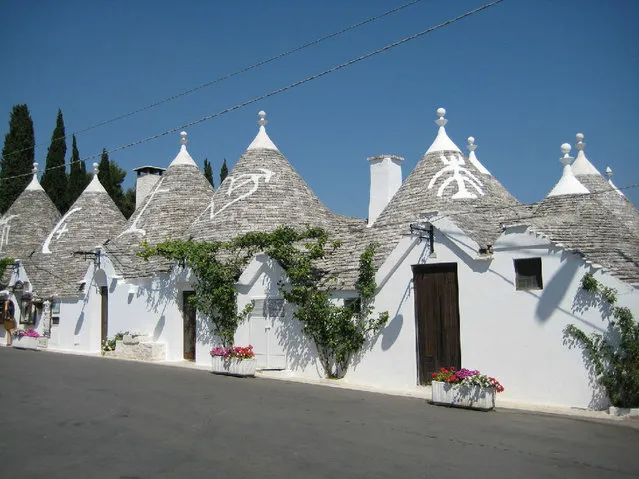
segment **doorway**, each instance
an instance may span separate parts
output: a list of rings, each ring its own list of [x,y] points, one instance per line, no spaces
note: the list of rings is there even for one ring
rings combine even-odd
[[[428,265],[413,265],[413,274],[415,297],[415,309],[417,333],[418,376],[420,385],[430,384],[433,372],[437,371],[442,367],[453,366],[457,368],[461,368],[460,325],[457,268],[457,263],[444,263]]]
[[[100,286],[101,304],[101,345],[104,346],[108,338],[108,286]]]
[[[196,309],[192,304],[190,298],[195,296],[195,291],[183,291],[183,358],[186,360],[195,361],[196,357]]]

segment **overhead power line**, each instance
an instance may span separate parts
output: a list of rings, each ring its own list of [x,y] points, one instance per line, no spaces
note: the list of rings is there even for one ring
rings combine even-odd
[[[145,106],[121,115],[97,123],[87,127],[57,138],[50,140],[53,141],[70,138],[70,137],[132,116],[177,99],[244,73],[280,59],[327,40],[385,17],[422,1],[423,0],[412,0],[409,2],[380,14],[369,18],[360,22],[294,48],[240,69],[234,72],[226,74],[216,79],[173,95]],[[25,148],[8,153],[5,157],[15,155],[22,152],[31,150],[46,145],[42,143],[33,146]]]
[[[237,104],[233,106],[217,112],[154,135],[107,150],[108,154],[142,144],[185,129],[228,113],[302,85],[350,66],[416,39],[494,6],[505,0],[495,0],[427,29],[365,54],[326,70],[272,91]],[[85,161],[100,157],[105,151],[83,158],[77,161]],[[15,178],[30,176],[34,173],[26,173],[4,178],[4,181]],[[45,171],[56,168],[67,168],[72,162],[43,169]]]

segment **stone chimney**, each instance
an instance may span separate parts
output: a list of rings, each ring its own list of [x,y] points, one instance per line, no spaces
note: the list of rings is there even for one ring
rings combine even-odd
[[[402,176],[401,163],[405,158],[393,155],[381,155],[368,158],[370,165],[370,193],[368,222],[368,226],[372,226],[375,221],[380,214],[393,197],[402,184]]]
[[[137,175],[136,182],[136,209],[140,207],[146,197],[151,191],[157,182],[164,174],[165,168],[150,166],[141,166],[143,167],[133,168]]]

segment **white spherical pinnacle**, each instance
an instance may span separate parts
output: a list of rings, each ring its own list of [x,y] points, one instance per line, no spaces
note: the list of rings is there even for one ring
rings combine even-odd
[[[567,154],[571,151],[571,146],[569,143],[565,143],[561,145],[561,149],[562,153]]]
[[[475,140],[475,138],[471,136],[467,138],[467,140],[469,144],[473,144]]]
[[[583,133],[577,133],[576,136],[577,141],[581,141],[585,138],[584,137]]]
[[[446,110],[443,108],[441,107],[437,109],[437,114],[439,117],[443,117],[446,113]]]

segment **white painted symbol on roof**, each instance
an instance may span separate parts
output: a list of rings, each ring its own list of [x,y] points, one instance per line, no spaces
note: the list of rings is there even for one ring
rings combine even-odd
[[[55,233],[57,233],[56,239],[59,239],[61,235],[68,231],[67,224],[66,226],[65,222],[70,216],[76,212],[81,210],[81,207],[77,207],[70,210],[64,215],[51,232],[48,236],[43,244],[42,249],[42,253],[46,254],[50,254],[52,253],[49,247]]]
[[[155,197],[156,193],[161,192],[168,192],[170,189],[159,189],[165,178],[166,177],[162,176],[155,187],[149,195],[149,199],[146,202],[144,206],[136,216],[136,217],[132,224],[124,231],[118,236],[118,238],[126,234],[137,233],[145,237],[146,233],[145,229],[138,228],[138,223],[143,214]]]
[[[0,251],[4,251],[5,246],[8,246],[9,242],[9,234],[11,227],[10,223],[12,219],[19,215],[11,215],[9,216],[5,216],[0,219]]]
[[[217,211],[214,211],[214,202],[212,201],[208,208],[210,209],[210,219],[212,219],[227,208],[235,203],[252,195],[258,190],[260,177],[264,179],[264,183],[269,183],[273,175],[273,172],[267,169],[260,168],[261,173],[257,173],[243,174],[236,177],[228,177],[227,179],[230,183],[226,193],[227,196],[231,196],[235,191],[243,187],[252,183],[251,189],[230,201]]]
[[[443,182],[437,192],[437,196],[441,197],[445,189],[454,181],[457,183],[457,192],[453,194],[451,198],[456,199],[464,198],[469,199],[477,198],[477,195],[467,190],[466,184],[474,188],[479,195],[484,195],[482,188],[482,182],[476,177],[465,167],[465,160],[461,154],[455,154],[447,158],[443,155],[439,156],[445,166],[436,173],[428,184],[428,189],[431,189],[437,182],[440,177],[445,174],[453,174]]]

